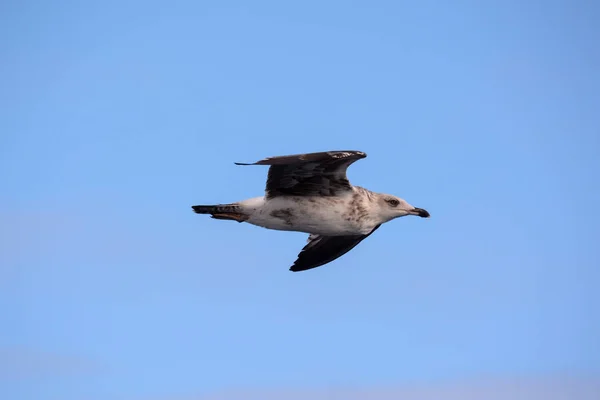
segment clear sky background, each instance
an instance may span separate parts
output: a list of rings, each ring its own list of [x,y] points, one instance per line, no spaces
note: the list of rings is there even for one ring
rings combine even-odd
[[[343,398],[347,399],[497,399],[530,398],[592,399],[600,393],[600,227],[600,28],[600,6],[592,1],[210,1],[73,1],[49,2],[24,0],[0,3],[0,395],[1,399],[126,400]],[[349,168],[350,181],[375,191],[392,193],[432,212],[429,220],[408,217],[388,223],[348,254],[326,266],[299,274],[287,271],[307,239],[305,234],[279,232],[193,214],[190,205],[235,201],[263,194],[267,168],[234,166],[233,161],[251,162],[267,156],[351,148],[369,155]]]

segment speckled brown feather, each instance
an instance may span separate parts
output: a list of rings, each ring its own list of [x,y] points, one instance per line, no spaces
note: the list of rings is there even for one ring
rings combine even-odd
[[[346,175],[347,168],[355,161],[366,157],[365,153],[358,151],[331,151],[325,152],[282,156],[266,158],[252,164],[236,163],[238,165],[269,165],[266,189],[266,195],[267,199],[279,196],[335,196],[344,191],[353,190]]]

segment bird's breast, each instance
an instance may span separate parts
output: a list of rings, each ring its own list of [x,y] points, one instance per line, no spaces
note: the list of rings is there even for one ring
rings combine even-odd
[[[331,236],[364,234],[369,232],[374,226],[368,217],[368,213],[365,208],[352,203],[352,197],[290,197],[277,197],[267,200],[264,205],[255,211],[247,222],[267,228],[278,230],[296,231]]]

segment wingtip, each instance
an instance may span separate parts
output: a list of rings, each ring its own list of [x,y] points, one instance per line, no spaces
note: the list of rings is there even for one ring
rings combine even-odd
[[[297,263],[294,263],[291,267],[290,265],[289,271],[294,272],[298,272],[303,270],[303,269],[298,267]]]

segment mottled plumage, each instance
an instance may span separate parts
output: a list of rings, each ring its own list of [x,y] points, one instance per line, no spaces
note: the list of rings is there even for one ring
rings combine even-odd
[[[202,206],[192,206],[194,212],[202,214],[210,214],[213,218],[234,220],[276,230],[305,232],[310,234],[307,245],[302,249],[296,261],[290,270],[301,271],[317,267],[332,261],[346,253],[371,234],[384,223],[396,218],[407,215],[430,216],[427,211],[412,206],[402,199],[394,196],[372,192],[361,187],[351,185],[346,175],[346,170],[354,161],[366,157],[365,153],[357,151],[332,151],[266,158],[251,164],[235,163],[239,165],[269,165],[265,195],[229,204]]]
[[[278,196],[338,196],[340,193],[353,190],[346,176],[346,170],[350,164],[359,159],[367,157],[365,153],[356,151],[338,151],[336,152],[325,152],[286,156],[270,157],[251,164],[241,163],[235,163],[239,165],[269,165],[266,189],[266,198],[269,199]]]

